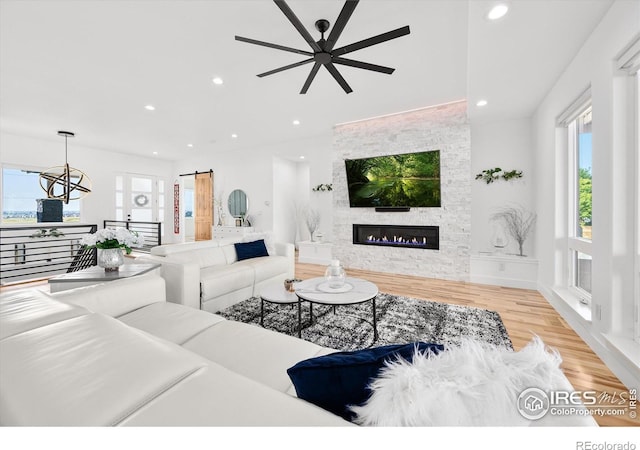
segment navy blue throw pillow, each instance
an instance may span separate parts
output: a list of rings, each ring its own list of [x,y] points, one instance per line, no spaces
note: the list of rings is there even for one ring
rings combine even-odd
[[[355,415],[347,409],[351,405],[360,405],[366,401],[372,393],[369,387],[370,381],[377,376],[380,370],[384,367],[385,361],[394,360],[400,357],[408,361],[412,361],[416,348],[421,352],[431,351],[434,355],[444,350],[444,345],[420,342],[407,344],[388,345],[350,352],[339,352],[319,357],[303,360],[287,370],[289,376],[295,386],[298,397],[310,402],[346,419],[351,421]]]
[[[255,241],[244,243],[234,243],[238,261],[258,257],[269,256],[268,252],[266,248],[265,243],[263,239]]]

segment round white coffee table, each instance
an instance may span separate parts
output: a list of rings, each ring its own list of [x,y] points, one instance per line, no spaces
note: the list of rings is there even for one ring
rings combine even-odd
[[[282,283],[278,283],[265,287],[260,294],[261,301],[260,324],[264,328],[264,303],[266,302],[274,304],[294,304],[300,301],[294,292],[286,291]]]
[[[376,309],[376,298],[378,294],[378,287],[373,283],[366,280],[352,277],[346,277],[345,284],[342,288],[333,289],[328,285],[324,277],[319,277],[301,281],[295,285],[295,294],[298,298],[298,336],[301,337],[302,326],[301,313],[301,304],[302,300],[309,302],[310,305],[319,304],[333,306],[335,311],[335,306],[357,304],[371,301],[372,305],[373,326],[374,334],[374,342],[378,340]]]

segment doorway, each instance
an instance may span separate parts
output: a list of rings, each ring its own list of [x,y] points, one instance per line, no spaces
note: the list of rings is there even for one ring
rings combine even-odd
[[[183,213],[182,221],[184,230],[183,241],[188,242],[212,239],[213,213],[213,170],[206,172],[198,172],[179,175],[182,179],[182,195]]]
[[[156,222],[160,222],[161,235],[164,235],[164,229],[165,181],[155,176],[135,174],[116,175],[116,220],[121,221]]]
[[[210,240],[212,237],[213,213],[213,171],[205,173],[195,173],[194,200],[194,209],[195,213],[194,222],[195,226],[194,235],[196,241],[205,240]]]

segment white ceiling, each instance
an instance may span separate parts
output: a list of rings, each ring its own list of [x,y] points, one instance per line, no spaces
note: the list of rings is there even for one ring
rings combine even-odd
[[[342,66],[337,67],[355,92],[347,95],[324,69],[320,71],[306,95],[298,94],[311,68],[310,64],[260,79],[254,75],[307,58],[300,55],[235,41],[237,35],[306,50],[310,48],[274,3],[267,0],[154,1],[0,0],[0,128],[5,132],[59,141],[57,129],[76,132],[74,144],[135,154],[176,160],[201,152],[209,154],[230,150],[249,153],[268,145],[328,135],[335,124],[468,98],[471,121],[491,121],[530,116],[611,4],[612,0],[511,0],[509,15],[493,23],[484,18],[493,1],[431,0],[362,0],[356,9],[335,47],[339,47],[409,24],[412,34],[349,54],[350,58],[396,68],[395,74],[388,75]],[[313,25],[320,17],[334,22],[343,6],[343,0],[289,0],[290,7],[314,37],[320,38]],[[490,101],[482,110],[474,105],[480,97]],[[215,75],[224,78],[223,86],[215,86],[211,81]],[[143,109],[148,103],[157,107],[153,112]],[[302,124],[291,125],[295,118]]]

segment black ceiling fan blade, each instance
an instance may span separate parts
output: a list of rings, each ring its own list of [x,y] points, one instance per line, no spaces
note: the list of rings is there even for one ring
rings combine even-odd
[[[276,49],[305,55],[309,56],[313,56],[313,53],[306,51],[280,45],[243,37],[239,36],[235,36],[235,40],[248,43],[267,47]]]
[[[335,67],[332,63],[328,63],[324,65],[325,67],[331,74],[344,90],[347,94],[352,92],[351,88]]]
[[[356,7],[359,1],[360,0],[347,0],[340,13],[326,41],[325,48],[325,52],[331,52],[335,44]]]
[[[374,45],[409,34],[410,32],[409,26],[405,26],[364,40],[336,49],[332,51],[332,56],[339,56]]]
[[[316,62],[313,67],[303,86],[301,91],[300,94],[306,94],[321,65],[323,65],[317,62]]]
[[[281,10],[289,20],[315,52],[319,52],[322,51],[320,47],[293,12],[289,7],[284,0],[274,0],[274,2]]]
[[[305,64],[309,63],[313,61],[313,57],[309,59],[305,60],[285,66],[266,72],[257,75],[258,77],[262,77],[270,75],[289,69],[301,66]]]
[[[387,74],[391,74],[396,70],[393,68],[387,67],[359,61],[338,57],[334,57],[331,61],[335,64],[340,64],[353,67],[379,72]]]

